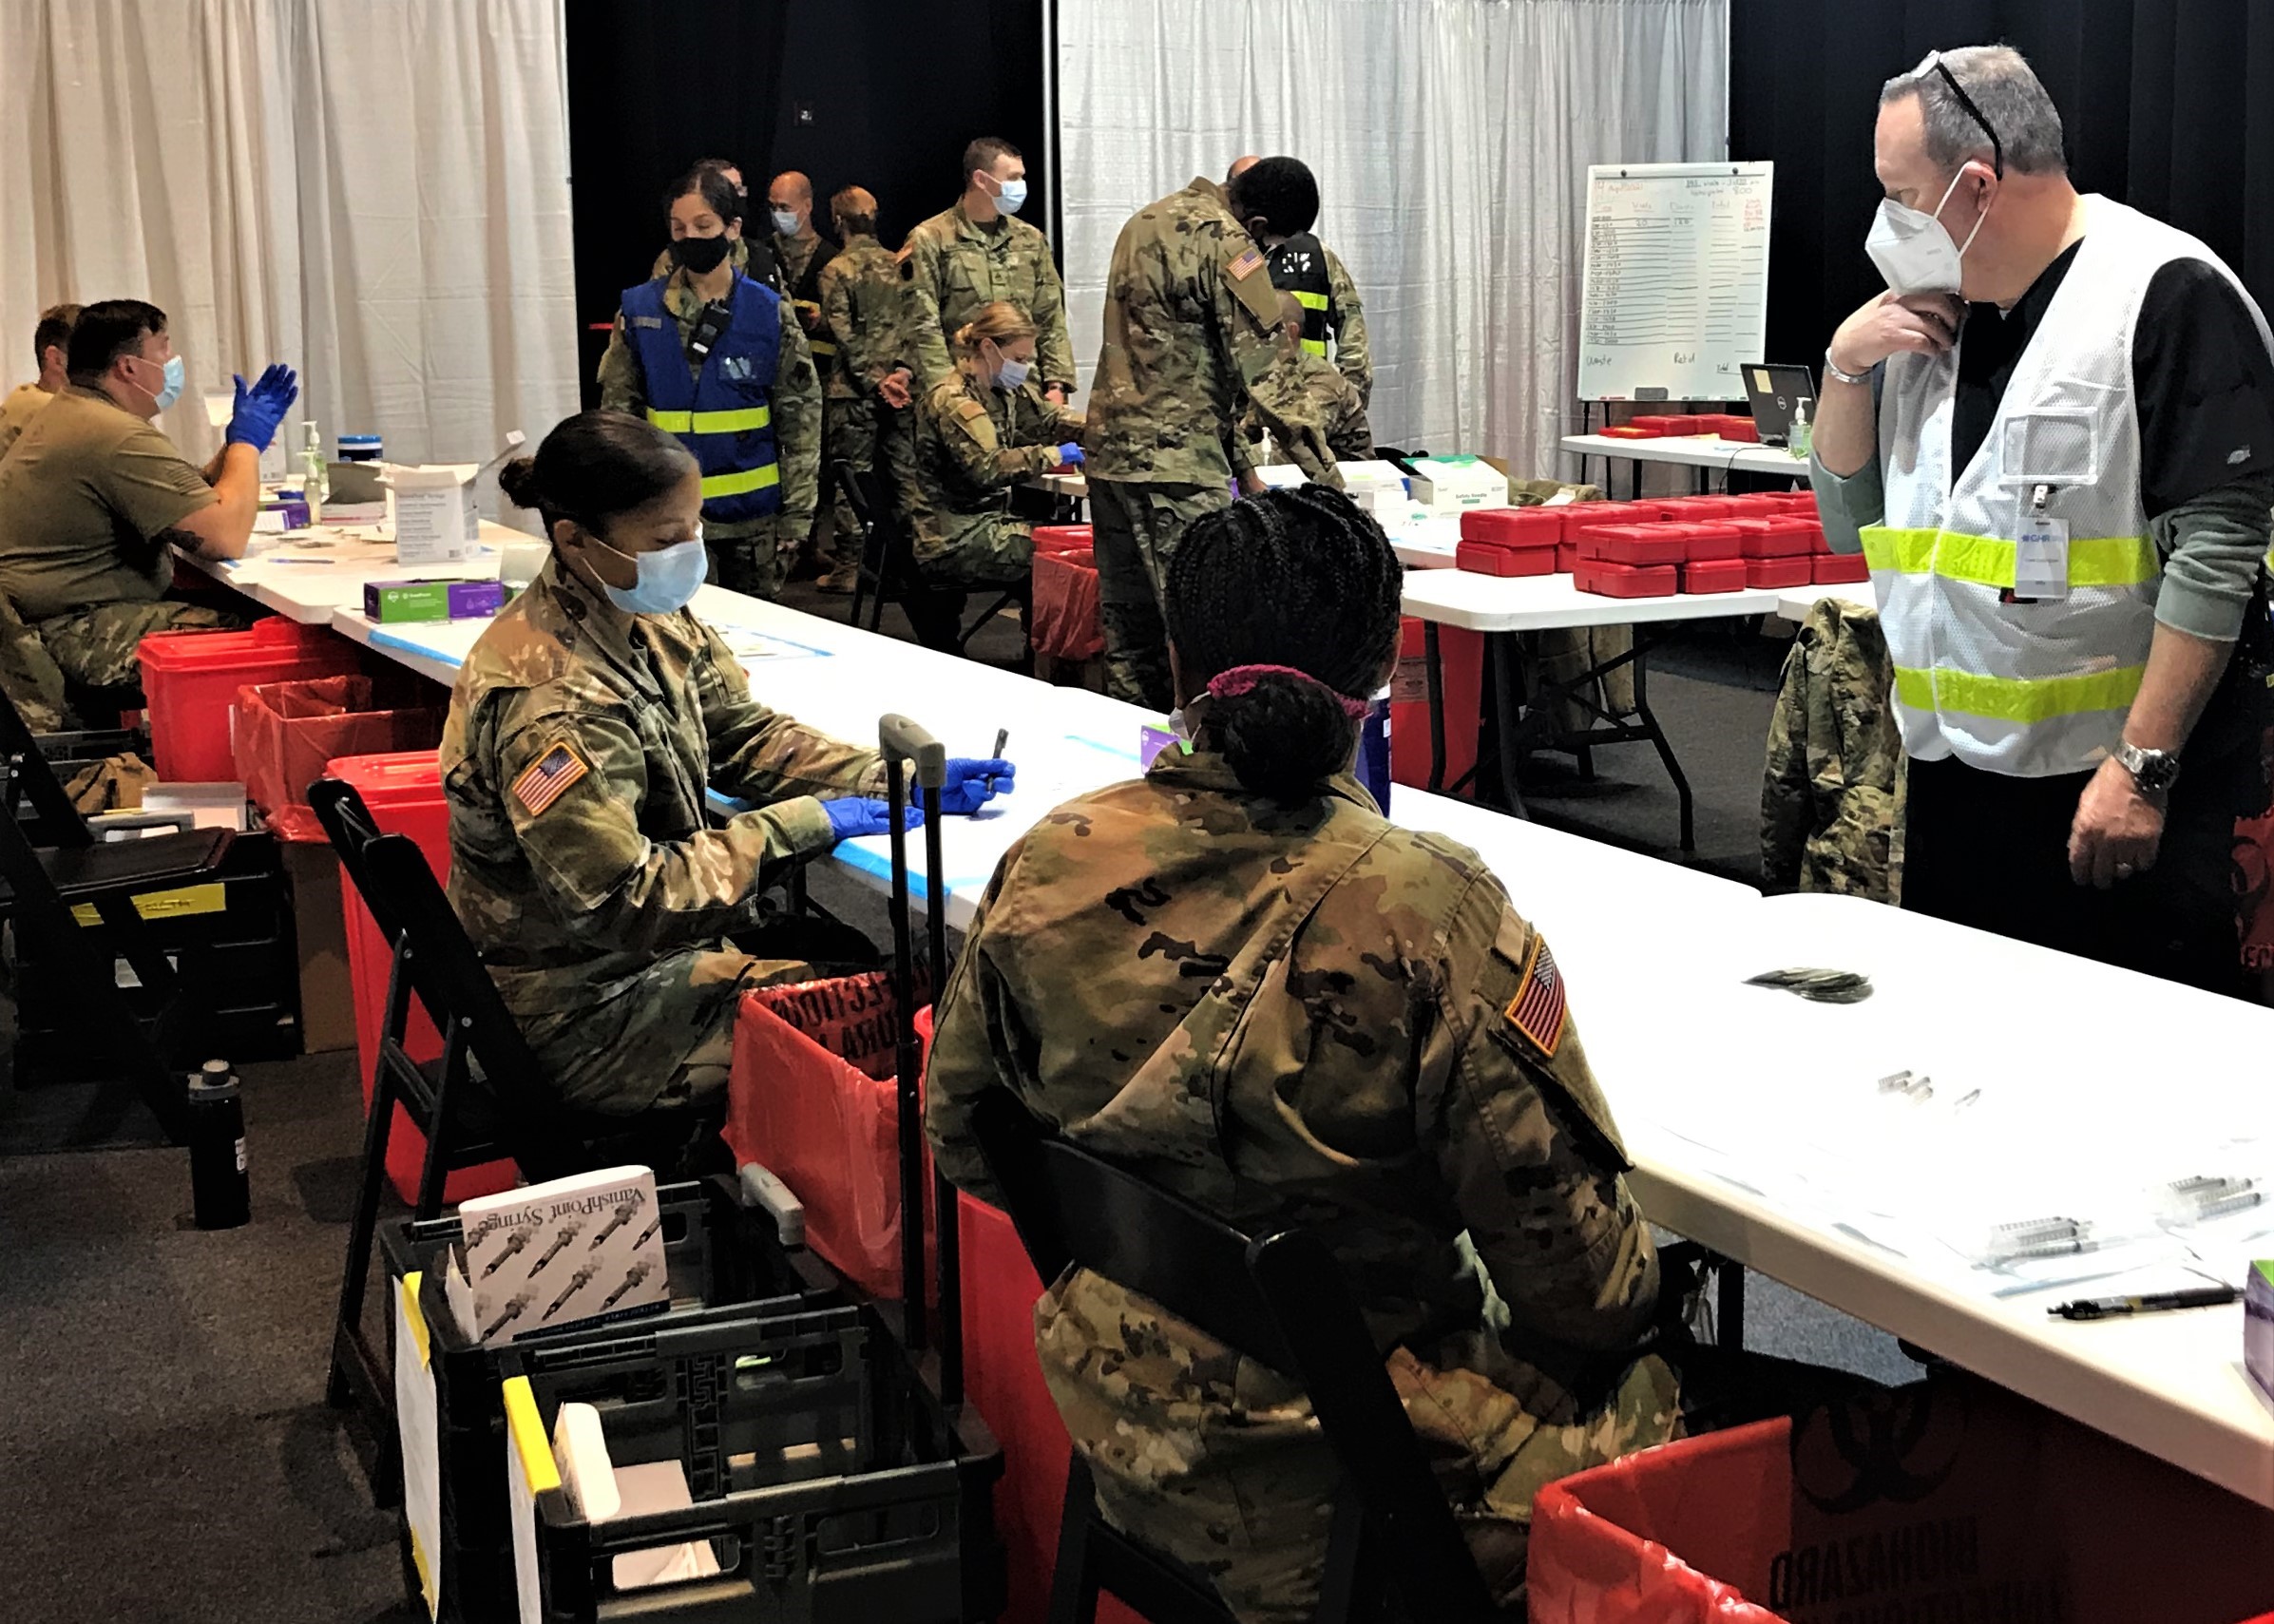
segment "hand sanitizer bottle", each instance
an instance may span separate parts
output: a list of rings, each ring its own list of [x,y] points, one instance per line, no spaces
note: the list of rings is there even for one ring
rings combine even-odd
[[[1808,417],[1808,403],[1803,399],[1796,404],[1793,419],[1787,433],[1787,449],[1795,459],[1806,460],[1810,457],[1812,449],[1812,430]]]
[[[312,525],[322,524],[322,505],[328,494],[328,471],[319,427],[314,419],[305,422],[302,456],[304,489]]]

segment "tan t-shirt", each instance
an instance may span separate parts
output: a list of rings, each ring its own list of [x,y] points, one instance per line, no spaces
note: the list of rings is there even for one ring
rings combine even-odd
[[[27,620],[37,620],[115,602],[149,602],[162,597],[173,581],[172,556],[155,538],[219,498],[202,475],[154,425],[123,410],[102,393],[71,386],[51,399],[0,463],[0,589]]]
[[[27,383],[19,386],[0,403],[0,457],[4,457],[26,427],[54,397],[34,383]]]

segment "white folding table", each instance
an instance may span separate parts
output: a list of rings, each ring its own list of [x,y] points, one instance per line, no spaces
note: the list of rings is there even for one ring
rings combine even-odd
[[[1609,495],[1610,478],[1609,462],[1621,459],[1635,465],[1633,494],[1639,496],[1640,464],[1651,462],[1697,468],[1701,482],[1710,470],[1806,481],[1807,464],[1781,448],[1766,447],[1750,442],[1725,441],[1710,436],[1633,439],[1594,433],[1562,436],[1559,448],[1580,459],[1580,473],[1584,480],[1587,459],[1597,456],[1606,460],[1604,490]]]

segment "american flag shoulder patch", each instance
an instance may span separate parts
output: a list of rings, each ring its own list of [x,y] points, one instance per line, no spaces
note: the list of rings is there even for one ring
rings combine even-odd
[[[1236,280],[1243,280],[1265,266],[1265,258],[1259,250],[1252,247],[1233,258],[1229,267],[1230,275]]]
[[[589,771],[587,764],[565,741],[554,743],[513,782],[510,792],[531,816],[542,813]]]
[[[1543,937],[1536,932],[1518,989],[1503,1014],[1509,1024],[1546,1058],[1552,1060],[1563,1035],[1566,1017],[1566,993],[1560,975]]]

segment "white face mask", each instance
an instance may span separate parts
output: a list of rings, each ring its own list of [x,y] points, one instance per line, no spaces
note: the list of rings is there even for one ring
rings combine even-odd
[[[1986,207],[1963,244],[1954,242],[1939,217],[1965,174],[1963,167],[1951,182],[1933,214],[1924,213],[1889,198],[1882,200],[1866,242],[1866,251],[1891,291],[1899,295],[1934,293],[1958,294],[1962,282],[1962,258],[1986,220]]]

